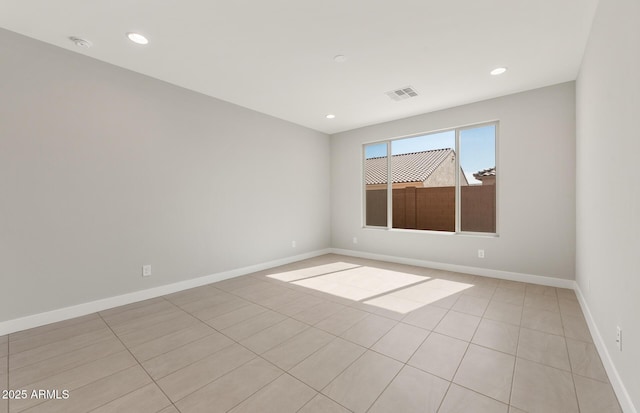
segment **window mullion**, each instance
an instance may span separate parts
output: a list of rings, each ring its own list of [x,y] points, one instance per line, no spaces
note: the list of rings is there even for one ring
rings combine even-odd
[[[461,182],[460,171],[460,130],[456,128],[455,133],[455,197],[455,232],[460,234],[461,230],[461,223],[460,225],[461,217],[461,189],[460,180]]]
[[[391,150],[392,145],[391,141],[387,141],[387,228],[389,229],[393,228],[393,202],[392,204],[393,196],[393,172],[391,168],[391,161],[392,157]]]

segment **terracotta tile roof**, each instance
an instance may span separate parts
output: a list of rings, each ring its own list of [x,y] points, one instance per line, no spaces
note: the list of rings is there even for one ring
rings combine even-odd
[[[496,176],[496,167],[492,167],[492,168],[485,169],[477,172],[473,174],[474,178],[479,179],[483,177],[492,176]]]
[[[449,148],[432,150],[391,156],[391,160],[393,175],[393,183],[414,182],[422,182],[426,180],[448,156],[453,150]],[[365,170],[366,172],[365,181],[367,185],[376,184],[383,184],[387,183],[387,157],[365,159]]]

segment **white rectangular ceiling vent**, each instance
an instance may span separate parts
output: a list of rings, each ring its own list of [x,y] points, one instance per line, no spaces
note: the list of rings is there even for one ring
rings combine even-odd
[[[392,100],[399,101],[418,96],[417,92],[412,86],[408,86],[399,89],[387,92],[386,93]]]

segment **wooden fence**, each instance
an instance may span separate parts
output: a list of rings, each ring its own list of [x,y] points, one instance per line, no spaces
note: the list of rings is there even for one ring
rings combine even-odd
[[[410,187],[406,188],[393,189],[393,228],[445,231],[455,232],[455,187],[433,187],[425,188]],[[465,231],[494,233],[496,229],[496,197],[494,184],[482,186],[461,186],[461,230]],[[386,189],[367,190],[366,203],[367,225],[378,226],[387,226]]]

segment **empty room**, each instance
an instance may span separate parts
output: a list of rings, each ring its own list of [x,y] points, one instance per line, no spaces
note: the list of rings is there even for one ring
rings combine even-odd
[[[75,412],[206,413],[210,412],[503,413],[638,413],[640,401],[640,186],[635,182],[640,144],[637,121],[640,110],[640,6],[637,0],[459,1],[156,1],[0,0],[0,413]]]

